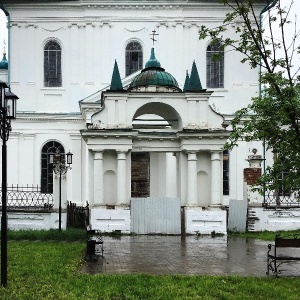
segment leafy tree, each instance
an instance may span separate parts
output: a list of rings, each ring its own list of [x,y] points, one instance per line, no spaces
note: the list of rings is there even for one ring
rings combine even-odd
[[[220,0],[222,4],[230,9],[221,25],[215,28],[201,27],[199,34],[201,39],[209,38],[214,42],[221,43],[226,51],[237,51],[243,54],[242,63],[248,63],[253,68],[257,68],[259,72],[259,78],[262,89],[257,97],[254,97],[248,106],[237,111],[232,122],[232,132],[226,146],[227,150],[237,146],[239,140],[251,141],[256,140],[261,140],[265,143],[266,149],[274,152],[274,164],[267,167],[264,175],[260,179],[257,187],[262,193],[264,189],[271,190],[282,190],[282,186],[289,193],[294,192],[298,197],[300,193],[300,128],[299,124],[300,112],[299,56],[300,52],[299,39],[299,31],[297,27],[297,19],[293,12],[293,0],[288,5],[286,0],[271,1],[247,0]],[[229,38],[227,32],[232,30],[234,26],[236,38]]]

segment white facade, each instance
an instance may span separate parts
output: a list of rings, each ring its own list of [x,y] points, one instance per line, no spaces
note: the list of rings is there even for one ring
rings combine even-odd
[[[190,70],[193,60],[197,65],[202,85],[206,88],[206,50],[210,40],[198,40],[198,30],[202,24],[214,27],[221,24],[227,11],[218,1],[108,1],[76,1],[32,2],[2,1],[9,14],[9,78],[11,89],[20,99],[18,103],[18,118],[12,124],[13,131],[8,142],[8,166],[15,166],[8,171],[8,185],[41,185],[41,150],[50,141],[56,141],[73,153],[73,169],[67,173],[65,202],[70,201],[83,205],[87,200],[92,208],[92,219],[108,220],[102,229],[124,216],[124,222],[113,229],[129,232],[130,214],[122,210],[128,210],[131,196],[131,152],[149,151],[151,156],[150,196],[180,197],[182,206],[186,207],[186,231],[190,233],[198,231],[208,233],[212,231],[226,232],[226,211],[215,208],[229,204],[229,199],[243,200],[243,168],[247,166],[245,159],[253,148],[260,148],[260,143],[244,143],[230,153],[229,195],[222,195],[222,148],[228,135],[223,126],[233,115],[236,110],[245,106],[258,92],[258,70],[250,69],[247,64],[240,64],[240,55],[230,50],[224,54],[224,87],[212,89],[202,93],[171,93],[163,91],[133,93],[103,93],[110,85],[114,61],[118,62],[123,85],[127,86],[136,74],[125,76],[125,50],[129,42],[136,41],[142,46],[143,66],[148,61],[152,44],[150,35],[153,30],[157,32],[155,47],[156,56],[165,70],[173,75],[182,89],[184,84],[186,69]],[[46,87],[44,83],[44,47],[49,40],[55,40],[61,47],[61,63],[62,83],[60,87]],[[170,116],[177,119],[177,124],[167,131],[168,135],[158,132],[154,139],[147,130],[133,131],[133,118],[153,112],[159,115],[168,115],[164,110],[171,110]],[[106,205],[113,205],[120,208],[120,214],[107,212]],[[197,133],[182,134],[182,130],[196,130]],[[203,229],[206,219],[214,224]],[[211,211],[206,216],[194,212]],[[111,214],[106,219],[102,214]],[[215,228],[215,221],[221,225]],[[215,210],[218,217],[212,216]],[[258,14],[262,7],[257,7]]]

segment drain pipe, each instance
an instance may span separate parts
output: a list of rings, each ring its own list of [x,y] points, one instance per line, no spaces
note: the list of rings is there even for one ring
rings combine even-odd
[[[7,11],[2,3],[0,3],[0,9],[5,13],[7,20],[8,37],[8,47],[7,51],[8,57],[7,56],[8,64],[8,84],[10,87],[10,15],[8,11]]]
[[[267,0],[267,4],[262,10],[260,13],[259,18],[259,25],[260,31],[262,28],[262,15],[274,7],[278,1],[279,0]],[[264,137],[263,144],[263,174],[265,174],[266,168],[266,152],[265,139]],[[261,74],[262,70],[261,65],[261,59],[260,57],[259,75],[259,98],[261,95],[262,90],[261,81]],[[264,190],[263,199],[265,205],[266,196],[265,193],[265,185],[264,187]]]

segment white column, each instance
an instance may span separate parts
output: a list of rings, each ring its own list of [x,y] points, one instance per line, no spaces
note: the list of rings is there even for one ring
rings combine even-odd
[[[126,152],[122,151],[117,151],[117,205],[127,204],[126,197],[127,194],[126,189]]]
[[[188,177],[187,175],[188,181],[188,200],[187,202],[188,206],[196,206],[197,204],[197,157],[196,152],[188,152]]]
[[[221,155],[220,157],[221,152],[219,151],[212,151],[211,154],[211,205],[219,205],[222,203],[221,192],[222,177],[221,170]]]
[[[104,201],[103,178],[103,152],[95,152],[94,155],[94,195],[93,204],[100,205],[104,205]]]

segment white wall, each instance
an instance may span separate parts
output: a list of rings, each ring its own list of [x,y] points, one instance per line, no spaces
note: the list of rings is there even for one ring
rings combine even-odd
[[[23,1],[4,5],[11,16],[10,38],[10,74],[12,91],[18,95],[20,99],[18,104],[19,120],[12,123],[13,130],[8,145],[8,161],[9,165],[8,184],[40,184],[40,153],[42,145],[49,140],[56,140],[62,143],[65,149],[74,153],[73,170],[68,173],[68,199],[79,203],[92,200],[91,192],[93,183],[92,157],[86,149],[84,142],[79,140],[79,130],[86,128],[79,116],[73,116],[74,112],[79,113],[78,101],[105,87],[110,83],[114,60],[118,61],[121,77],[125,77],[125,47],[130,40],[137,40],[143,45],[144,63],[149,59],[152,42],[149,34],[155,29],[159,35],[155,46],[156,56],[166,70],[174,76],[182,87],[184,82],[186,69],[190,71],[193,60],[196,62],[203,87],[207,86],[205,73],[206,59],[205,51],[209,41],[199,41],[198,36],[199,26],[204,23],[212,27],[221,24],[227,9],[214,1],[180,2],[170,6],[161,1],[143,3],[135,1],[127,1],[122,7],[117,0],[114,5],[100,1],[101,5],[89,6],[82,2],[48,2],[29,4]],[[248,65],[239,63],[240,56],[233,52],[225,52],[225,89],[216,89],[208,101],[218,112],[230,115],[239,108],[245,105],[257,91],[257,70],[251,70]],[[46,41],[53,37],[62,44],[62,60],[63,84],[61,88],[44,88],[43,83],[43,48]],[[244,159],[248,156],[248,146],[242,146],[232,152],[230,158],[230,195],[225,197],[224,203],[230,199],[242,199],[242,173]],[[184,205],[187,194],[185,182],[182,180],[178,185],[178,192]],[[188,111],[177,105],[177,110],[186,116],[184,126],[188,125]],[[197,115],[206,115],[210,123],[209,110],[202,110],[199,105]],[[209,174],[207,167],[199,167],[198,174]],[[198,199],[200,205],[207,203],[208,194]],[[137,109],[136,104],[127,121],[131,123],[131,117]],[[141,99],[132,96],[131,101],[138,103]],[[186,166],[182,164],[182,172],[186,175]],[[67,115],[58,117],[57,113],[64,113]],[[174,99],[176,103],[176,96],[168,95]],[[128,180],[130,185],[130,177],[127,173]],[[166,189],[171,190],[167,183]],[[108,116],[113,119],[114,114]]]

